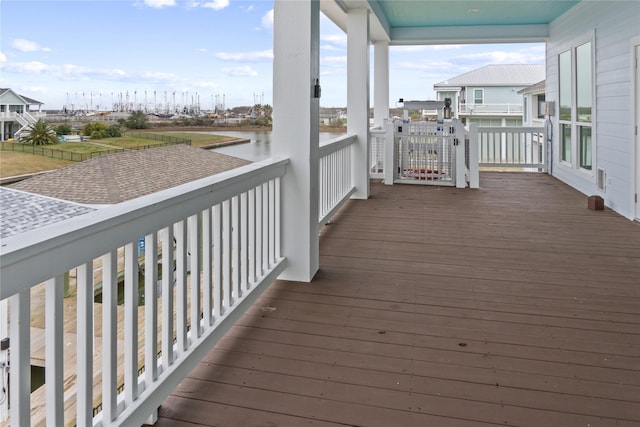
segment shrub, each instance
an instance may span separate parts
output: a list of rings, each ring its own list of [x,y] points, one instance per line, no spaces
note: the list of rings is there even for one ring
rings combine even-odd
[[[125,122],[126,127],[130,129],[144,129],[148,128],[148,123],[146,114],[143,111],[139,110],[131,113],[127,120]]]
[[[100,122],[92,122],[84,125],[81,131],[82,135],[91,136],[93,137],[93,132],[98,131],[103,131],[106,129],[106,125],[104,123]]]
[[[68,135],[72,133],[72,130],[70,126],[65,124],[61,124],[63,125],[59,125],[54,128],[55,133],[59,136],[64,135]]]
[[[106,130],[96,130],[91,133],[91,138],[96,140],[105,138],[107,137]]]
[[[122,136],[122,132],[120,128],[116,125],[112,125],[108,127],[104,131],[107,137],[120,137]]]

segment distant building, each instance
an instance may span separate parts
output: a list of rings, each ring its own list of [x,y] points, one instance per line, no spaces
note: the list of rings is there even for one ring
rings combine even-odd
[[[539,82],[517,92],[523,96],[523,126],[543,126],[546,112],[545,109],[546,104],[545,101],[545,79]]]
[[[523,122],[523,97],[520,91],[543,80],[545,76],[545,66],[534,64],[492,64],[457,76],[434,85],[437,100],[452,99],[452,116],[461,119],[465,124],[476,123],[481,126],[520,126]]]
[[[21,131],[33,123],[44,114],[40,110],[43,103],[34,99],[19,94],[8,88],[0,88],[0,141],[6,141],[7,139],[17,137]]]

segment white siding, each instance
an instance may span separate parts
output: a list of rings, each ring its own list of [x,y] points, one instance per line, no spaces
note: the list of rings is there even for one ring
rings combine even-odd
[[[0,104],[3,105],[25,105],[25,104],[24,100],[23,100],[14,94],[13,91],[9,90],[2,94],[0,98]]]
[[[547,45],[547,66],[546,93],[547,101],[556,101],[553,135],[553,174],[578,190],[588,195],[599,194],[605,199],[605,204],[628,218],[633,218],[633,193],[634,189],[633,174],[634,170],[633,149],[634,140],[633,125],[630,121],[633,111],[631,62],[633,57],[631,53],[631,39],[640,35],[640,1],[583,1],[550,25],[550,39]],[[592,174],[558,165],[558,77],[557,54],[581,43],[592,37],[595,48],[595,81],[594,142],[596,148]],[[596,171],[599,166],[606,169],[606,188],[604,192],[597,189],[595,178]]]
[[[484,93],[484,104],[506,104],[521,105],[523,97],[517,92],[525,87],[519,86],[509,86],[505,87],[499,86],[474,86],[466,88],[466,99],[469,104],[473,103],[474,95],[474,89],[483,89]]]

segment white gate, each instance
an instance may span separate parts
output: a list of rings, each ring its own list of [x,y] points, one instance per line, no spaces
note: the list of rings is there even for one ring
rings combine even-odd
[[[394,183],[404,183],[430,185],[441,185],[456,186],[456,175],[455,146],[458,141],[456,137],[454,126],[450,123],[436,122],[425,122],[405,123],[398,121],[394,123],[395,160]],[[463,142],[464,135],[460,138]]]

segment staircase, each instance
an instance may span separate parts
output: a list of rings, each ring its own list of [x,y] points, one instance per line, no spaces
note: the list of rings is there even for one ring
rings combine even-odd
[[[17,122],[21,124],[21,128],[17,130],[14,134],[14,138],[17,142],[19,140],[22,132],[37,121],[28,111],[23,113],[15,113],[15,117]]]

